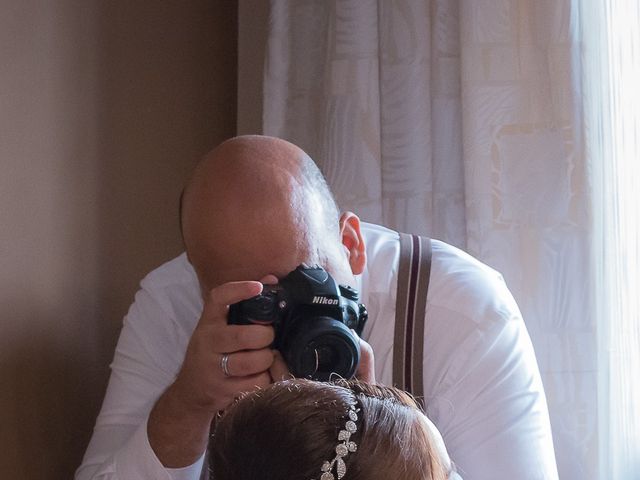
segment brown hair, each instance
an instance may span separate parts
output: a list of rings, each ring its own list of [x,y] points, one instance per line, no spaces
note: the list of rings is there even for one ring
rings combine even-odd
[[[296,479],[307,480],[320,478],[323,462],[333,460],[339,431],[344,428],[348,405],[356,403],[359,409],[357,425],[358,429],[351,438],[357,445],[357,451],[344,458],[348,470],[343,480],[385,480],[391,478],[410,480],[445,480],[447,473],[436,451],[422,412],[409,394],[395,388],[350,381],[322,383],[299,379],[293,379],[275,383],[268,388],[244,395],[237,401],[218,419],[210,443],[210,466],[213,480]]]

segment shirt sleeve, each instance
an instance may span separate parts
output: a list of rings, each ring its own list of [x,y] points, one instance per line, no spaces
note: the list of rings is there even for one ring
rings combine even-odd
[[[101,411],[97,419],[93,434],[82,463],[76,472],[75,480],[199,480],[203,465],[203,456],[187,468],[168,469],[163,466],[151,448],[147,434],[147,419],[156,400],[174,380],[182,362],[188,337],[177,332],[173,321],[148,291],[142,289],[136,295],[135,301],[125,319],[111,366],[111,374]]]
[[[431,358],[436,365],[427,366],[429,359],[425,359],[425,368],[430,370],[432,378],[437,379],[430,396],[427,392],[427,412],[439,428],[459,474],[467,480],[554,480],[558,478],[546,401],[536,360],[528,333],[516,307],[515,311],[481,312],[474,323],[448,311],[439,316],[449,322],[449,333],[442,333],[440,340],[447,344],[446,334],[460,342],[448,355],[441,354]]]

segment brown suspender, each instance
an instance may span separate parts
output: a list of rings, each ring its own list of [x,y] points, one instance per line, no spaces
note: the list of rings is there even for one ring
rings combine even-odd
[[[421,403],[424,397],[423,376],[423,357],[424,331],[426,304],[430,276],[432,251],[430,238],[400,233],[400,256],[398,274],[395,327],[393,353],[393,385],[413,394]]]

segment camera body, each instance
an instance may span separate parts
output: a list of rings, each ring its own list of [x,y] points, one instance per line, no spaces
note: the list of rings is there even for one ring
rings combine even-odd
[[[351,330],[361,334],[368,316],[365,305],[358,303],[358,291],[348,286],[340,285],[320,266],[309,267],[302,264],[285,277],[276,285],[265,285],[262,294],[229,306],[228,324],[264,324],[273,325],[275,332],[273,347],[281,352],[292,374],[297,377],[326,381],[333,373],[348,379],[355,375],[360,359],[360,349],[358,340]]]

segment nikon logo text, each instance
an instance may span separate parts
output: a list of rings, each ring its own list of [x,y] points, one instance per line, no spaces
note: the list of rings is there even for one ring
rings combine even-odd
[[[336,299],[330,299],[326,297],[320,296],[314,296],[313,300],[312,301],[313,304],[330,305],[338,305],[338,300]]]

